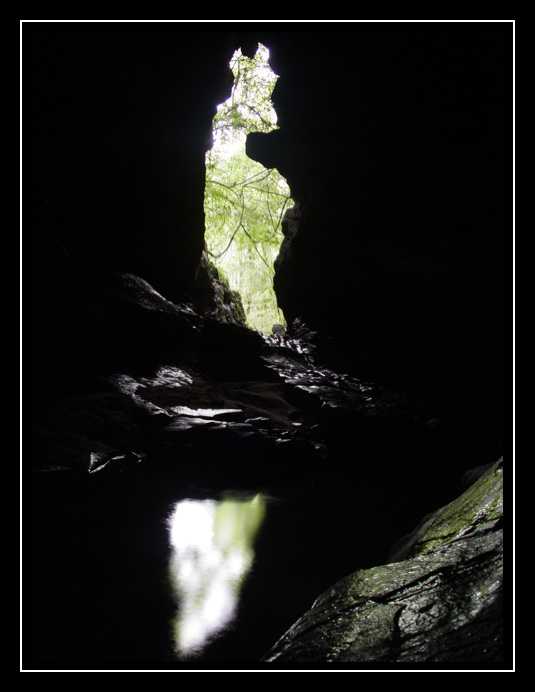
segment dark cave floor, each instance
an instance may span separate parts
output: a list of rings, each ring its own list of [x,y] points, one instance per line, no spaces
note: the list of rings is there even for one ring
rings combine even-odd
[[[32,662],[41,666],[138,665],[179,665],[180,657],[173,648],[170,624],[179,606],[169,583],[170,548],[167,523],[172,506],[183,499],[222,501],[224,497],[250,498],[258,492],[266,499],[266,515],[256,540],[254,563],[242,587],[238,610],[224,634],[212,637],[195,662],[256,662],[325,588],[354,570],[384,563],[394,542],[413,529],[423,516],[450,501],[463,489],[462,476],[467,469],[496,460],[474,458],[462,435],[445,422],[436,420],[431,409],[417,397],[335,371],[319,363],[313,343],[279,336],[263,337],[254,366],[235,349],[232,358],[164,364],[133,374],[119,371],[101,379],[92,387],[62,394],[35,409],[32,486],[32,567]]]

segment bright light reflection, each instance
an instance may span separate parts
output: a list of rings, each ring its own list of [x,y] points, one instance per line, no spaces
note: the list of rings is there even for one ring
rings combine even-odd
[[[179,604],[179,611],[175,620],[173,631],[176,650],[180,655],[191,655],[197,653],[218,634],[225,630],[235,617],[242,584],[253,563],[254,556],[253,543],[265,513],[265,500],[257,494],[251,501],[228,499],[221,502],[185,500],[177,504],[169,521],[169,535],[173,551],[170,562],[170,579]]]

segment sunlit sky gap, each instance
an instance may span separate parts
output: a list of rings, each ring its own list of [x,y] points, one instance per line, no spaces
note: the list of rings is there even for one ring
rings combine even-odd
[[[225,102],[219,105],[213,123],[213,146],[206,156],[206,184],[205,201],[206,231],[205,238],[210,257],[232,288],[241,294],[248,324],[252,328],[265,333],[271,333],[272,325],[283,321],[282,313],[278,310],[272,284],[274,271],[273,264],[282,240],[281,223],[283,214],[290,202],[289,190],[285,180],[276,170],[268,170],[245,155],[246,135],[254,131],[267,132],[277,128],[277,117],[271,101],[271,94],[278,78],[269,67],[269,50],[260,43],[256,55],[252,58],[244,57],[238,49],[229,63],[235,79],[231,95]]]

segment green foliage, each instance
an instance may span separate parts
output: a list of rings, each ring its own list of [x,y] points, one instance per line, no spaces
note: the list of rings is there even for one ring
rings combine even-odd
[[[268,65],[269,51],[260,44],[256,55],[250,59],[236,51],[230,64],[235,77],[235,82],[230,98],[219,106],[213,124],[213,148],[206,154],[206,188],[205,192],[206,242],[209,254],[216,265],[227,277],[232,288],[240,292],[249,326],[265,333],[271,332],[272,324],[282,321],[282,316],[276,305],[276,298],[273,291],[273,264],[282,240],[281,223],[283,214],[290,201],[289,190],[285,181],[276,170],[267,170],[260,164],[248,158],[245,153],[246,134],[255,131],[265,132],[276,128],[276,117],[270,97],[277,78]]]

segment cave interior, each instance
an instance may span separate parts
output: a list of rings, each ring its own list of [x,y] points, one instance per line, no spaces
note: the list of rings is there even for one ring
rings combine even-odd
[[[503,245],[511,239],[507,158],[511,25],[496,23],[343,23],[339,24],[31,23],[24,25],[28,157],[27,284],[32,283],[26,318],[31,324],[31,444],[23,453],[24,506],[28,508],[28,666],[179,665],[169,647],[169,622],[174,606],[164,583],[167,537],[159,528],[172,501],[190,493],[199,498],[263,491],[270,500],[253,573],[243,589],[256,593],[229,635],[214,642],[201,662],[256,662],[328,585],[354,570],[384,563],[393,544],[425,516],[460,494],[465,472],[495,462],[504,454]],[[283,226],[285,237],[275,264],[274,286],[288,333],[265,337],[229,319],[206,314],[214,284],[203,265],[205,154],[211,143],[211,119],[233,85],[228,63],[236,48],[252,57],[259,42],[270,48],[270,66],[279,77],[273,95],[279,129],[247,137],[247,155],[286,177],[293,198]]]

